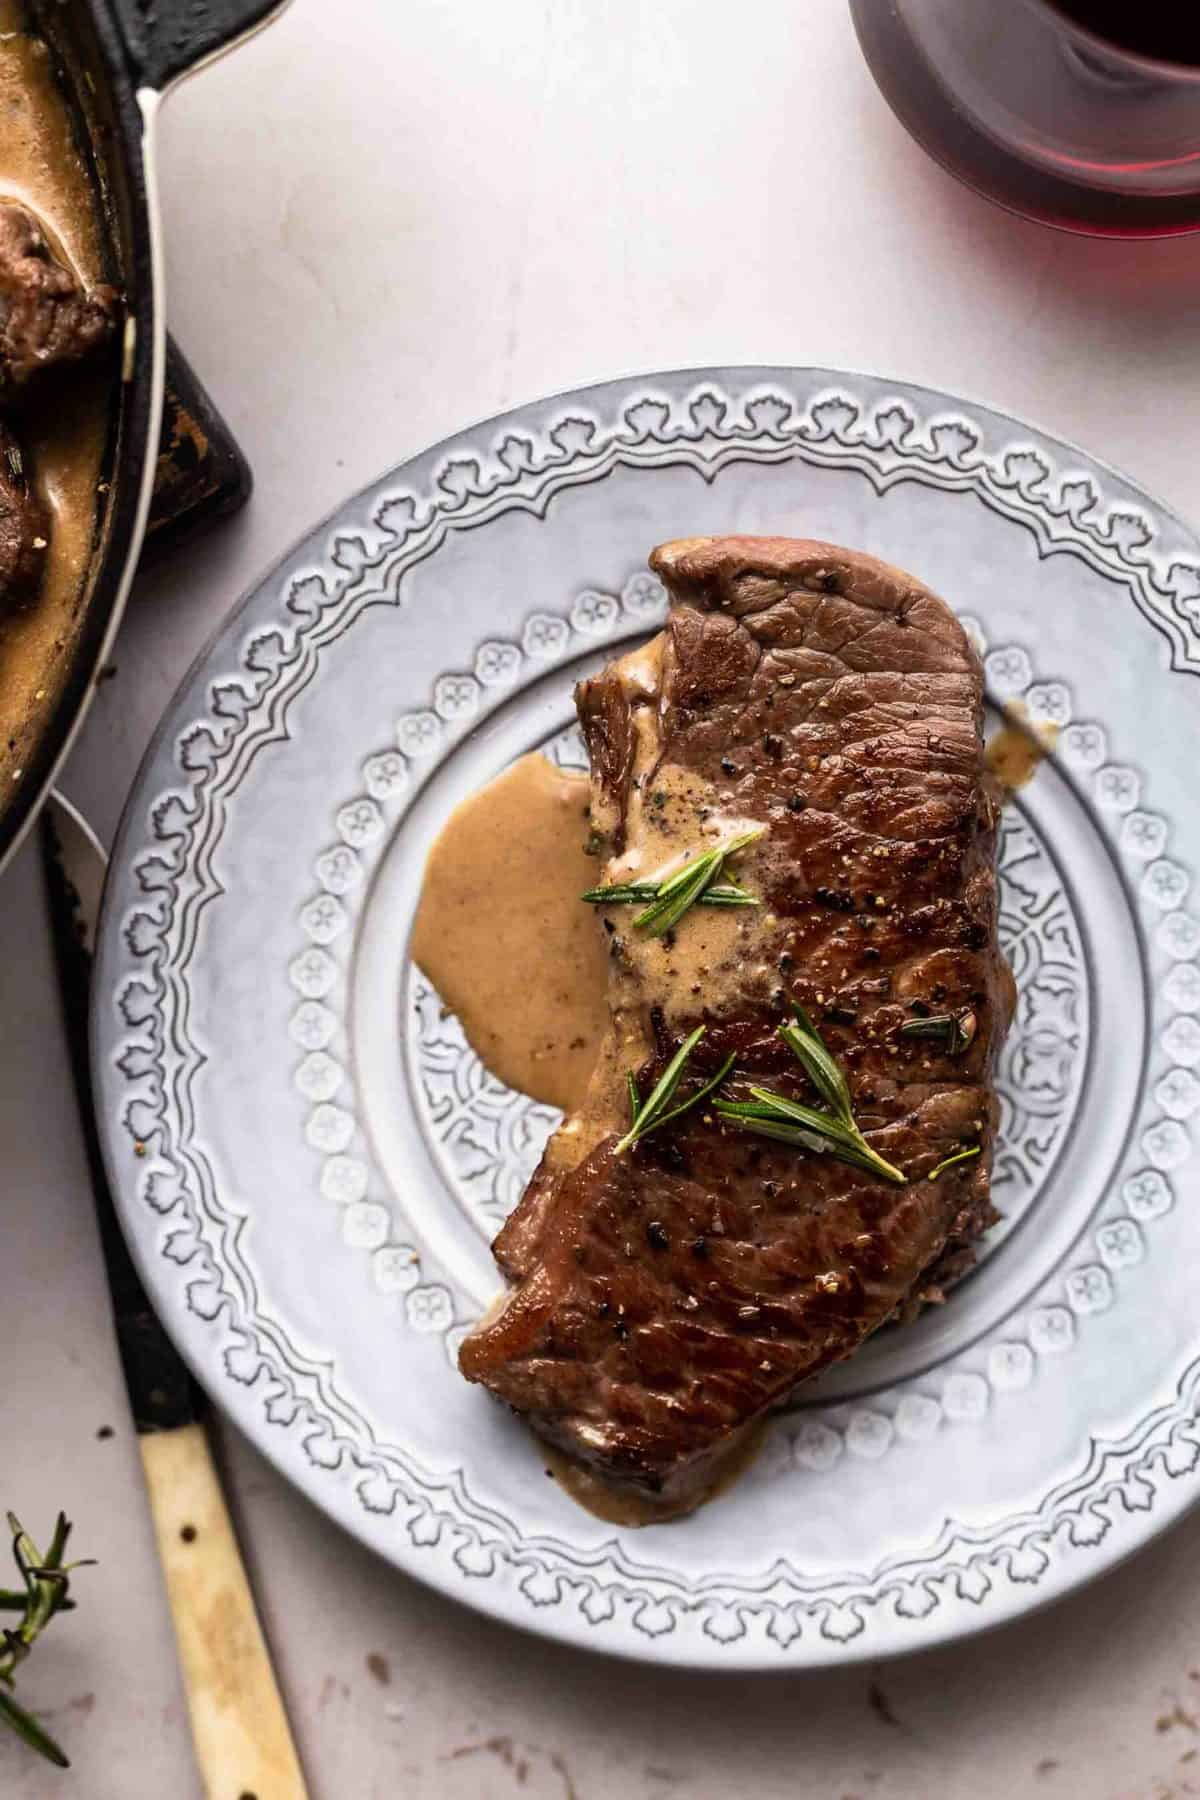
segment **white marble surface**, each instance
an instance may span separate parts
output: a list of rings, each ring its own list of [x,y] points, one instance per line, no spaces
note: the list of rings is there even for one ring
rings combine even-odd
[[[1010,408],[1116,462],[1191,518],[1200,515],[1200,241],[1137,247],[1061,238],[1006,217],[955,187],[905,140],[865,75],[842,0],[758,0],[740,11],[710,0],[336,0],[298,0],[279,24],[174,95],[162,116],[161,161],[172,325],[243,439],[259,483],[246,515],[142,582],[65,785],[110,838],[143,747],[174,684],[241,590],[342,496],[440,434],[529,396],[626,371],[732,360],[841,364],[921,380]],[[971,1644],[885,1667],[806,1677],[703,1677],[648,1672],[534,1642],[476,1618],[370,1560],[286,1488],[243,1442],[224,1434],[230,1489],[316,1800],[778,1800],[801,1792],[815,1800],[1008,1800],[1022,1795],[1164,1800],[1200,1792],[1200,1518],[1189,1521],[1122,1570],[1058,1608]],[[5,877],[0,922],[0,1134],[7,1163],[0,1259],[0,1497],[42,1531],[60,1503],[78,1520],[78,1548],[102,1560],[78,1579],[79,1608],[41,1646],[22,1689],[73,1751],[76,1770],[60,1778],[0,1737],[0,1792],[9,1800],[188,1800],[199,1794],[114,1349],[57,1015],[35,863],[27,854]]]

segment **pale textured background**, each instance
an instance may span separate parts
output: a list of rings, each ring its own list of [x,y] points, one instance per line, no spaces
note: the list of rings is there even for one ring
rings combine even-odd
[[[840,364],[927,382],[1012,409],[1120,465],[1188,516],[1200,517],[1200,242],[1113,247],[1052,235],[997,213],[953,185],[901,135],[861,64],[842,0],[606,0],[298,0],[282,22],[172,97],[161,124],[161,164],[172,325],[238,431],[258,474],[251,512],[141,585],[65,786],[110,838],[146,739],[178,678],[239,593],[323,513],[390,464],[471,420],[554,389],[626,372],[732,360]],[[476,1618],[374,1562],[295,1496],[239,1439],[225,1437],[232,1493],[316,1800],[884,1800],[1167,1799],[1200,1793],[1200,1518],[1072,1602],[977,1642],[886,1667],[810,1677],[701,1677],[644,1671],[538,1643]],[[0,919],[0,1139],[5,1149],[5,1228],[0,1244],[0,1496],[40,1530],[63,1502],[102,1566],[79,1577],[80,1608],[42,1646],[22,1691],[69,1743],[77,1769],[60,1778],[0,1738],[0,1793],[8,1800],[191,1800],[198,1793],[106,1306],[60,1037],[35,867],[27,855],[6,877]]]

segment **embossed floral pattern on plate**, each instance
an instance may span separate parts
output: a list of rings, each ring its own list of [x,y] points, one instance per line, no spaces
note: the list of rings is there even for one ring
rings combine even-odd
[[[1200,1335],[1180,1271],[1192,1251],[1193,1132],[1200,1113],[1200,927],[1194,909],[1195,828],[1160,739],[1200,671],[1200,553],[1175,520],[1079,453],[987,410],[860,376],[755,370],[654,377],[538,404],[419,457],[350,505],[261,586],[182,692],[144,769],[122,832],[98,966],[96,1040],[102,1126],[117,1199],[159,1307],[196,1367],[252,1436],[316,1499],[383,1554],[502,1617],[648,1659],[748,1667],[825,1662],[930,1643],[1013,1614],[1124,1554],[1196,1496]],[[655,626],[663,596],[627,539],[697,527],[782,528],[798,515],[922,568],[941,559],[945,591],[968,600],[993,699],[1058,730],[1058,760],[1005,830],[1003,932],[1017,971],[1023,1011],[1001,1074],[1005,1121],[996,1197],[1012,1216],[982,1268],[927,1329],[928,1360],[899,1377],[884,1345],[863,1393],[819,1395],[773,1427],[765,1454],[733,1495],[685,1527],[642,1535],[599,1530],[525,1473],[528,1445],[460,1384],[450,1366],[476,1304],[428,1230],[432,1204],[475,1245],[512,1201],[553,1119],[489,1082],[395,950],[391,995],[399,1123],[364,1108],[361,1030],[349,1001],[373,907],[466,756],[507,733],[514,754],[564,725],[571,670]],[[1139,1066],[1121,1090],[1119,1134],[1103,1161],[1079,1161],[1114,1095],[1109,994],[1118,980],[1136,1001]],[[1173,1369],[1107,1356],[1110,1330],[1127,1345],[1174,1308],[1190,1351]],[[438,1423],[479,1402],[478,1431],[437,1438]],[[1060,623],[1050,644],[1025,596],[1046,594]],[[1105,659],[1158,685],[1127,697]],[[1086,1170],[1064,1213],[1059,1169]],[[248,873],[272,829],[270,877]],[[413,1174],[392,1182],[397,1143]],[[1036,1385],[1037,1444],[1024,1427]]]

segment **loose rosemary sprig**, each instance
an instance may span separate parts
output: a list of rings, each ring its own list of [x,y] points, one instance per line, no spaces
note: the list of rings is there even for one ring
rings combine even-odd
[[[931,1180],[936,1180],[948,1169],[958,1164],[977,1158],[981,1154],[982,1146],[978,1144],[962,1149],[939,1162],[930,1172],[926,1179]]]
[[[869,1146],[854,1119],[846,1075],[826,1047],[804,1009],[793,1002],[798,1023],[779,1027],[779,1034],[799,1060],[828,1110],[811,1107],[759,1086],[750,1087],[751,1102],[714,1102],[714,1112],[739,1128],[827,1155],[903,1186],[908,1178]]]
[[[0,1723],[8,1726],[29,1746],[58,1767],[70,1767],[68,1758],[35,1718],[12,1698],[15,1670],[28,1655],[39,1634],[56,1614],[73,1608],[68,1592],[70,1572],[84,1563],[65,1564],[63,1559],[71,1525],[61,1512],[58,1516],[49,1548],[44,1558],[11,1511],[6,1517],[13,1536],[13,1556],[25,1586],[17,1590],[0,1589],[0,1611],[23,1615],[15,1629],[0,1626]]]
[[[629,1130],[616,1146],[615,1154],[620,1155],[646,1135],[688,1112],[722,1084],[734,1064],[734,1055],[730,1054],[711,1078],[673,1108],[671,1104],[693,1051],[704,1034],[705,1026],[698,1026],[684,1039],[646,1100],[642,1102],[634,1073],[627,1072],[627,1088],[630,1104],[631,1121]]]
[[[674,927],[693,904],[700,903],[728,906],[757,906],[759,901],[735,884],[722,882],[725,861],[763,835],[764,826],[741,834],[689,861],[660,883],[616,884],[589,890],[581,897],[590,904],[624,903],[649,897],[650,903],[633,920],[634,927],[651,936],[661,936]]]

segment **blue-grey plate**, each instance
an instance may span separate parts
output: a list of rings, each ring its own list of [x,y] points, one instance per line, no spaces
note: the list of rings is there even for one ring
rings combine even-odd
[[[823,1664],[933,1644],[1001,1621],[1071,1588],[1137,1548],[1200,1493],[1200,1318],[1195,1116],[1200,1105],[1200,919],[1188,903],[1200,851],[1196,767],[1200,545],[1178,519],[1090,457],[994,411],[923,389],[835,371],[734,368],[645,376],[546,400],[474,428],[397,468],[303,542],[239,608],[172,705],[129,802],[110,885],[95,988],[95,1059],[102,1130],[122,1218],[161,1316],[212,1395],[297,1485],[385,1558],[471,1605],[555,1637],[655,1661],[740,1669]],[[982,651],[992,703],[1058,728],[1057,750],[1010,807],[1002,840],[1002,932],[1021,998],[1000,1074],[1004,1108],[994,1196],[1003,1216],[974,1272],[944,1307],[880,1336],[773,1423],[763,1455],[733,1491],[686,1521],[632,1532],[580,1512],[550,1479],[526,1430],[454,1369],[460,1339],[497,1287],[487,1243],[526,1181],[556,1115],[491,1079],[406,955],[424,853],[455,802],[533,746],[573,760],[572,684],[659,625],[664,599],[643,558],[659,539],[729,531],[804,534],[857,545],[913,570],[959,608]]]

